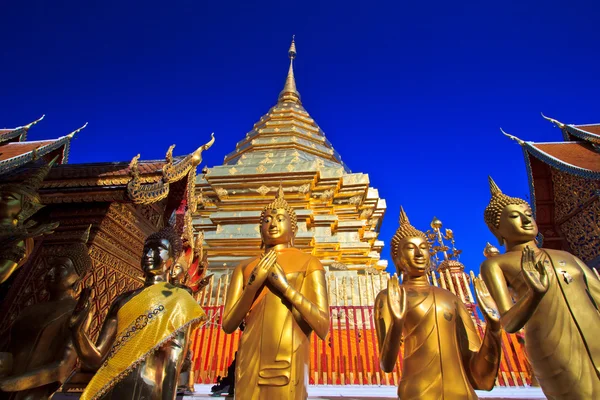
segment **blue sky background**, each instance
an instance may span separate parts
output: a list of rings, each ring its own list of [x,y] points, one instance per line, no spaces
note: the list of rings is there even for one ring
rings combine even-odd
[[[483,222],[483,210],[488,201],[487,174],[491,174],[506,193],[525,198],[529,193],[522,153],[518,145],[501,135],[499,127],[523,139],[537,141],[560,141],[560,131],[539,116],[540,111],[565,123],[598,123],[600,5],[598,1],[389,2],[325,1],[280,2],[122,1],[25,1],[4,1],[0,6],[0,127],[21,126],[46,113],[46,119],[30,132],[30,140],[58,137],[90,122],[71,145],[71,163],[129,160],[139,152],[143,159],[162,158],[170,144],[176,143],[175,155],[191,152],[215,131],[217,142],[204,156],[207,166],[218,165],[259,118],[273,106],[284,83],[288,64],[287,51],[292,33],[297,37],[296,81],[305,106],[353,172],[366,172],[389,206],[379,237],[387,243],[382,256],[389,258],[389,242],[397,225],[400,204],[404,206],[415,227],[425,230],[435,214],[454,231],[467,268],[478,270],[485,242],[494,240]]]

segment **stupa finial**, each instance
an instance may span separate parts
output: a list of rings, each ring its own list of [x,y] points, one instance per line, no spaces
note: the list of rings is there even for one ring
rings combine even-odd
[[[295,35],[293,35],[291,44],[288,53],[290,60],[290,64],[284,88],[280,93],[278,103],[289,102],[301,103],[300,96],[299,92],[297,91],[294,74],[293,66],[293,62],[297,55],[295,43]]]

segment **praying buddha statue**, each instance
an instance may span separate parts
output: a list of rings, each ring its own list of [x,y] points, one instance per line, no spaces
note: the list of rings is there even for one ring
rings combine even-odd
[[[48,245],[45,250],[50,268],[46,276],[46,287],[50,295],[49,301],[32,305],[26,308],[21,312],[11,328],[11,338],[8,352],[12,354],[13,363],[9,375],[0,379],[0,390],[7,392],[16,392],[12,398],[16,400],[46,400],[63,384],[75,367],[77,356],[69,329],[70,320],[76,308],[75,293],[80,281],[92,265],[86,244],[89,234],[89,229],[68,243]],[[86,319],[87,313],[82,315],[82,320]],[[86,296],[88,292],[83,292],[82,296]]]
[[[85,333],[83,313],[72,320],[72,332],[76,349],[82,364],[88,369],[98,369],[81,396],[82,400],[98,399],[115,400],[127,399],[170,400],[175,399],[181,367],[187,352],[190,329],[205,320],[205,314],[188,291],[168,282],[169,271],[182,251],[181,237],[171,228],[167,227],[149,236],[145,241],[141,264],[145,277],[145,283],[142,288],[123,293],[114,300],[109,310],[95,344]],[[89,302],[82,309],[89,308]]]
[[[44,207],[40,201],[38,190],[43,180],[50,170],[56,158],[49,163],[40,160],[30,165],[26,172],[15,176],[11,175],[0,177],[0,284],[6,281],[18,268],[24,264],[33,249],[33,238],[45,234],[49,234],[57,227],[59,223],[42,224],[38,225],[29,218]]]
[[[600,282],[593,272],[578,258],[567,252],[558,250],[538,248],[536,241],[538,230],[530,205],[524,200],[504,195],[494,181],[489,177],[491,199],[485,210],[484,219],[490,230],[505,248],[506,252],[487,259],[481,264],[481,274],[499,309],[502,325],[507,332],[514,333],[525,326],[525,343],[527,354],[535,375],[545,395],[550,399],[600,399],[600,342],[593,336],[600,334],[600,316],[598,306],[600,299]]]
[[[501,345],[501,329],[498,312],[482,281],[476,279],[475,284],[477,300],[486,322],[485,335],[481,341],[469,312],[460,299],[450,291],[431,285],[427,276],[430,263],[430,245],[425,234],[411,225],[403,209],[401,207],[400,226],[392,239],[392,259],[403,279],[400,285],[396,274],[388,280],[388,287],[377,295],[375,302],[375,324],[380,351],[381,368],[388,373],[394,369],[402,342],[404,342],[404,353],[402,375],[397,394],[402,400],[419,399],[423,400],[434,399],[457,400],[478,399],[474,389],[491,390],[494,385],[500,363]]]
[[[239,344],[235,376],[236,400],[306,399],[307,395],[310,337],[313,329],[320,338],[325,339],[329,328],[329,311],[325,271],[318,259],[293,247],[293,242],[297,229],[297,218],[295,212],[284,199],[283,190],[280,186],[276,199],[264,208],[260,217],[260,232],[265,252],[261,255],[241,262],[234,270],[227,295],[222,326],[226,333],[232,333],[245,321],[245,329]]]

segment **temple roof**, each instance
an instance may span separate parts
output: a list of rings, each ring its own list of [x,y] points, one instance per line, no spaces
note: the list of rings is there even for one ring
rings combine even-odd
[[[564,141],[560,142],[537,143],[529,141],[524,141],[514,136],[503,132],[507,136],[520,144],[526,154],[534,157],[556,169],[581,177],[589,179],[600,179],[600,124],[582,125],[566,125],[554,119],[541,115],[562,130]]]
[[[235,165],[236,171],[243,173],[258,173],[262,173],[267,168],[271,171],[275,172],[274,168],[285,172],[285,168],[290,169],[292,165],[305,164],[307,166],[315,164],[325,167],[343,168],[345,172],[350,172],[321,129],[311,117],[302,105],[300,94],[296,87],[293,65],[296,54],[295,42],[293,40],[289,50],[290,65],[283,90],[280,92],[277,104],[255,124],[252,130],[246,134],[245,138],[236,144],[236,150],[225,156],[223,167]],[[275,156],[278,161],[275,165],[272,160]]]
[[[42,115],[39,119],[32,122],[26,125],[14,128],[0,129],[0,144],[7,142],[21,142],[26,140],[28,130],[34,125],[41,121],[46,115]]]
[[[87,125],[87,123],[83,126],[67,135],[54,139],[35,141],[26,141],[27,131],[34,125],[41,121],[43,117],[25,126],[11,129],[6,129],[0,130],[0,174],[4,174],[22,166],[38,158],[45,158],[49,160],[55,156],[59,156],[56,164],[64,164],[68,162],[68,158],[71,139]]]

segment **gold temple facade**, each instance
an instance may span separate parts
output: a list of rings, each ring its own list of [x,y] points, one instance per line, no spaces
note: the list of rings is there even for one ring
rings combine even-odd
[[[387,261],[381,259],[382,241],[377,238],[386,207],[385,200],[380,198],[377,189],[370,187],[368,174],[351,172],[317,124],[303,107],[295,82],[293,64],[296,53],[293,42],[290,51],[290,66],[285,85],[275,106],[270,109],[237,144],[235,150],[226,156],[223,164],[206,170],[196,179],[196,193],[203,193],[193,220],[194,230],[204,233],[205,247],[209,255],[209,273],[213,274],[215,287],[219,278],[230,273],[239,261],[261,253],[261,242],[258,226],[260,211],[272,198],[282,184],[286,199],[298,215],[298,230],[294,246],[319,258],[328,272],[338,277],[355,277],[386,270]]]

